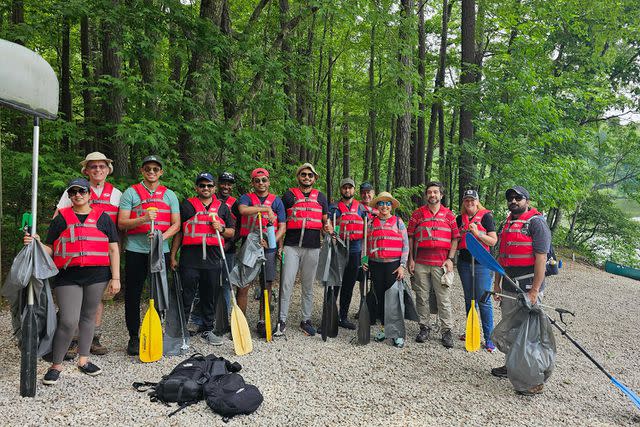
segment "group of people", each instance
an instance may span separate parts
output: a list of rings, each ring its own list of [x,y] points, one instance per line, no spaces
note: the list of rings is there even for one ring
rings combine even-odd
[[[305,163],[296,169],[297,186],[287,190],[281,198],[270,192],[270,171],[259,167],[250,172],[252,191],[236,199],[232,194],[236,178],[227,171],[214,178],[210,172],[199,173],[194,180],[194,195],[180,203],[175,193],[161,184],[164,163],[157,155],[146,156],[140,164],[141,181],[122,193],[105,179],[113,170],[112,161],[100,152],[91,153],[81,162],[83,178],[72,179],[61,198],[44,243],[60,271],[52,284],[59,310],[59,319],[49,360],[52,364],[42,382],[55,385],[61,373],[63,360],[77,344],[78,368],[88,375],[100,375],[101,369],[89,360],[90,354],[104,354],[108,351],[100,342],[103,301],[120,291],[120,248],[124,251],[126,284],[124,291],[126,325],[129,335],[127,354],[139,354],[140,301],[149,266],[151,228],[161,231],[166,265],[178,270],[183,283],[183,306],[188,318],[194,308],[201,324],[197,331],[210,344],[222,345],[222,338],[214,333],[215,304],[222,298],[228,313],[231,287],[222,267],[223,258],[233,268],[237,243],[261,226],[266,237],[267,226],[274,226],[276,247],[271,249],[263,238],[266,260],[263,274],[270,294],[278,262],[282,260],[279,317],[272,323],[275,336],[286,333],[295,279],[299,274],[301,285],[301,314],[299,326],[304,335],[313,336],[317,331],[312,321],[314,282],[320,254],[322,235],[328,233],[340,238],[348,247],[348,257],[339,292],[339,327],[357,329],[348,316],[356,280],[362,293],[367,277],[378,302],[371,317],[382,324],[374,339],[384,341],[384,293],[396,282],[412,274],[419,322],[418,344],[430,338],[431,315],[438,315],[442,346],[453,348],[452,279],[455,258],[465,297],[465,313],[469,311],[474,294],[479,308],[486,350],[492,353],[493,303],[477,299],[487,290],[501,291],[500,277],[493,279],[490,271],[473,259],[464,242],[465,233],[471,233],[487,250],[499,241],[493,214],[482,206],[476,190],[465,191],[459,216],[443,205],[444,187],[438,182],[426,183],[424,204],[413,212],[407,225],[394,212],[400,203],[387,191],[376,195],[370,183],[360,184],[360,200],[355,199],[356,183],[349,177],[340,182],[340,200],[331,206],[326,195],[314,188],[319,176],[312,164]],[[544,286],[544,266],[550,243],[550,232],[541,214],[529,205],[530,197],[525,188],[516,185],[505,192],[509,215],[501,231],[499,261],[533,302],[540,300]],[[238,306],[247,311],[248,288],[236,289]],[[266,332],[262,304],[255,333],[264,338]],[[393,346],[404,347],[406,337],[393,338]],[[505,366],[491,370],[494,375],[506,376]],[[25,244],[38,237],[26,235]]]

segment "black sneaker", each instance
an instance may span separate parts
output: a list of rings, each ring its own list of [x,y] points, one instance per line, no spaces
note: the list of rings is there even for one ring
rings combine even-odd
[[[286,330],[286,324],[284,321],[280,320],[277,324],[275,329],[273,333],[274,336],[282,336],[285,334]]]
[[[44,376],[42,382],[46,385],[55,385],[57,382],[59,378],[61,371],[54,368],[49,368],[45,375]]]
[[[342,319],[340,319],[338,324],[339,326],[340,327],[351,330],[355,330],[356,329],[356,325],[352,322],[350,321],[346,318]]]
[[[430,329],[424,325],[420,325],[420,330],[417,336],[416,337],[415,341],[419,343],[423,343],[427,341],[429,338],[430,333]]]
[[[300,325],[301,330],[303,331],[305,335],[310,336],[315,336],[316,332],[316,330],[313,326],[310,320],[306,320],[308,321],[301,322]]]
[[[256,332],[259,338],[266,338],[266,331],[265,322],[263,321],[259,321],[256,326]]]
[[[139,339],[138,337],[130,337],[127,347],[127,354],[131,356],[135,356],[139,355],[139,348],[140,344]]]
[[[79,364],[78,368],[81,372],[87,375],[92,376],[96,376],[101,374],[103,370],[94,364],[88,361],[85,364],[81,366]]]
[[[502,378],[507,378],[507,369],[506,365],[503,365],[503,366],[491,369],[491,374],[497,377]]]
[[[453,348],[454,345],[453,340],[452,334],[450,330],[447,330],[443,332],[442,337],[442,345],[446,348]]]

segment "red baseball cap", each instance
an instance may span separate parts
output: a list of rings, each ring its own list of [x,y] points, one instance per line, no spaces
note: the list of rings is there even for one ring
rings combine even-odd
[[[252,179],[259,176],[264,176],[269,177],[269,173],[266,169],[262,168],[257,168],[252,171],[251,176]]]

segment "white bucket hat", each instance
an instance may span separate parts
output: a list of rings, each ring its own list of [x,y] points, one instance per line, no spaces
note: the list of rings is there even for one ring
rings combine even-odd
[[[104,161],[108,164],[110,172],[109,173],[113,173],[113,169],[112,160],[106,157],[103,153],[99,152],[92,152],[87,155],[84,160],[79,163],[82,165],[81,172],[83,175],[85,172],[87,163],[91,161]]]

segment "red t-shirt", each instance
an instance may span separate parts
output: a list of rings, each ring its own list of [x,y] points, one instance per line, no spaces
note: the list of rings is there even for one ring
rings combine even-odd
[[[414,252],[416,264],[442,266],[448,257],[449,251],[448,249],[435,248],[419,248],[416,255]],[[423,218],[422,209],[420,208],[413,212],[407,227],[409,237],[414,237],[417,226],[421,223]],[[452,230],[453,239],[457,239],[461,237],[456,222],[456,216],[447,208],[441,205],[440,210],[446,209],[446,216],[447,224]]]

